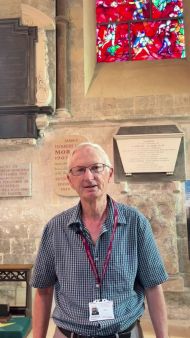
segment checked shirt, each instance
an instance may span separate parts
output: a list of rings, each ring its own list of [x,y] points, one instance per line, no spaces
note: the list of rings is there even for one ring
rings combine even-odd
[[[82,223],[80,202],[75,206],[61,213],[50,220],[44,229],[30,284],[35,288],[46,288],[54,285],[55,308],[52,316],[56,325],[71,331],[85,335],[109,335],[126,329],[144,313],[144,289],[158,285],[166,281],[168,277],[160,255],[148,220],[136,209],[120,203],[115,203],[118,211],[118,223],[113,242],[111,257],[102,284],[102,299],[113,300],[115,319],[89,322],[89,302],[99,299],[100,295],[92,269],[90,265],[79,232],[79,228],[88,241],[93,258],[100,276],[112,233],[114,220],[112,199],[108,196],[108,216],[103,225],[101,235],[94,246],[87,230]]]

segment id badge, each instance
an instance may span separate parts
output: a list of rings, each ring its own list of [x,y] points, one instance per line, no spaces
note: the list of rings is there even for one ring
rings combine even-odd
[[[102,301],[96,300],[92,302],[89,303],[89,320],[92,321],[97,321],[110,319],[114,319],[113,306],[113,301],[108,301],[110,300],[103,299]]]

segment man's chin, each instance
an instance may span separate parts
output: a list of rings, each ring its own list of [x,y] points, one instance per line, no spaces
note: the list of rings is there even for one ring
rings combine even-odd
[[[94,199],[98,197],[99,195],[99,191],[96,189],[87,189],[89,190],[85,190],[84,196],[88,199]]]

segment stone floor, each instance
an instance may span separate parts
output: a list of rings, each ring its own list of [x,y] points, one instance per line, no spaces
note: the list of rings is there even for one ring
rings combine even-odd
[[[190,338],[190,318],[188,321],[178,320],[172,321],[171,319],[169,322],[169,337],[172,338]],[[142,320],[142,325],[144,334],[144,338],[155,338],[155,335],[153,334],[153,330],[149,320],[147,320],[146,318]],[[54,333],[55,327],[55,326],[52,320],[51,319],[48,331],[47,338],[52,338]],[[31,332],[28,337],[28,338],[32,338],[32,332]]]

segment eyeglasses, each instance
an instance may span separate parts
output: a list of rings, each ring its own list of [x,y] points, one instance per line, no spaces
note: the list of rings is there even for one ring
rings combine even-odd
[[[98,174],[104,171],[105,166],[106,167],[111,168],[108,165],[100,163],[96,163],[94,164],[93,164],[89,166],[85,167],[86,166],[77,166],[70,169],[69,172],[70,173],[74,176],[81,176],[85,174],[86,170],[87,169],[88,169],[94,174]]]

